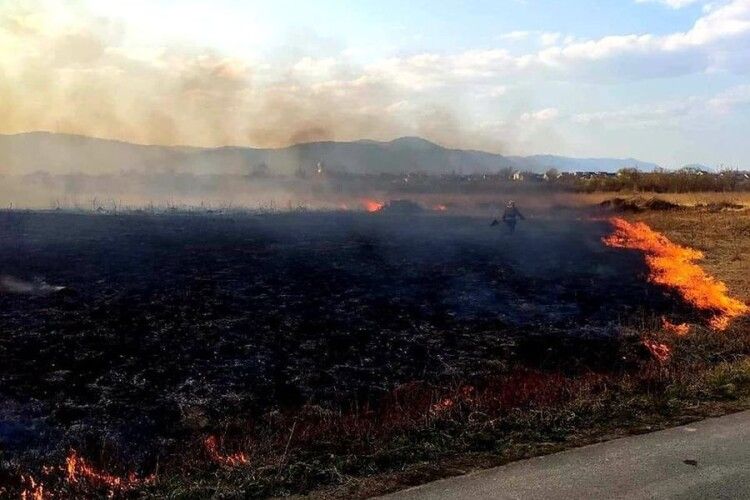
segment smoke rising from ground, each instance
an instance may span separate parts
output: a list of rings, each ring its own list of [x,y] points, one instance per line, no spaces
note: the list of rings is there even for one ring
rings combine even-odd
[[[77,2],[63,7],[54,2],[9,2],[0,8],[0,134],[42,130],[120,139],[143,144],[187,144],[200,146],[247,145],[262,147],[280,147],[295,143],[325,140],[382,139],[421,134],[441,143],[479,145],[482,140],[466,132],[459,116],[445,104],[404,100],[404,91],[385,77],[353,65],[310,58],[295,59],[280,57],[271,62],[243,60],[225,55],[213,49],[175,44],[157,48],[131,46],[128,28],[119,21],[95,17]],[[483,145],[498,149],[497,141],[486,136]]]
[[[40,279],[32,281],[26,281],[10,276],[5,275],[0,277],[0,292],[24,295],[34,295],[32,296],[46,295],[63,290],[64,286],[53,286]]]

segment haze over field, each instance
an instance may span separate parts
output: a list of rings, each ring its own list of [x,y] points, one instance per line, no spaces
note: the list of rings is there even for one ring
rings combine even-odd
[[[161,145],[280,147],[311,141],[391,140],[416,135],[450,148],[474,149],[509,155],[553,154],[576,157],[638,158],[670,168],[689,163],[746,168],[750,160],[745,136],[750,123],[750,0],[650,0],[498,1],[392,2],[272,2],[223,0],[209,4],[160,1],[116,3],[98,0],[12,0],[0,3],[0,134],[14,134],[41,130]]]
[[[420,138],[407,137],[388,142],[365,141],[347,142],[320,142],[300,144],[278,149],[263,149],[234,147],[206,148],[147,146],[78,136],[43,133],[30,133],[11,136],[0,136],[0,163],[7,174],[21,175],[38,173],[61,174],[115,174],[127,172],[248,175],[264,165],[266,174],[289,176],[301,168],[311,171],[320,163],[330,171],[360,174],[402,173],[421,172],[430,174],[463,173],[495,173],[502,169],[543,172],[553,167],[561,171],[616,171],[623,168],[636,168],[652,171],[657,165],[630,159],[578,159],[545,155],[525,157],[500,155],[485,152],[448,149]]]

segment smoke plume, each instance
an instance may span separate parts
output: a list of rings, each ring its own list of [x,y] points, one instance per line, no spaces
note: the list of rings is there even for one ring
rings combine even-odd
[[[391,78],[346,62],[346,58],[279,57],[254,61],[228,56],[212,48],[181,45],[176,42],[159,48],[132,46],[129,27],[118,20],[99,18],[77,3],[63,5],[41,0],[34,2],[12,1],[0,7],[0,133],[15,133],[39,130],[117,139],[146,144],[186,144],[200,146],[247,145],[262,147],[282,147],[294,143],[325,140],[351,140],[363,138],[387,140],[400,136],[422,134],[435,141],[455,146],[465,138],[469,146],[478,145],[482,138],[469,139],[455,110],[427,99],[415,100]],[[497,141],[484,136],[496,146]]]

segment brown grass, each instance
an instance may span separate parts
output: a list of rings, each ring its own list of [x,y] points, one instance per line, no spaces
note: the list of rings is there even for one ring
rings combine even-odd
[[[731,292],[746,302],[750,301],[750,211],[710,212],[694,210],[675,212],[646,212],[633,217],[650,225],[653,229],[662,232],[675,242],[701,250],[706,255],[702,265],[709,273],[727,284]]]
[[[473,194],[447,193],[441,194],[411,194],[403,196],[417,202],[428,209],[442,205],[451,213],[468,213],[478,215],[488,215],[509,200],[514,200],[522,211],[543,215],[559,209],[580,209],[597,206],[601,203],[616,197],[623,198],[637,197],[648,198],[657,198],[690,208],[702,205],[730,203],[750,209],[750,192],[711,192],[677,193],[620,192],[612,193],[597,192],[593,193],[545,192],[523,191],[525,192],[504,192]],[[396,196],[380,195],[381,201],[387,201],[387,198]]]

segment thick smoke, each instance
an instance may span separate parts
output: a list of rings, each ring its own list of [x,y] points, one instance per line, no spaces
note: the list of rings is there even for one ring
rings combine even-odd
[[[79,4],[12,2],[0,6],[0,134],[41,130],[119,139],[144,144],[186,144],[200,146],[247,145],[262,147],[283,147],[294,143],[325,140],[389,139],[406,135],[420,135],[448,145],[476,145],[483,140],[497,149],[497,139],[465,133],[460,116],[450,107],[418,98],[389,77],[346,63],[342,59],[273,57],[269,60],[249,61],[227,56],[213,49],[176,44],[158,49],[131,46],[129,28],[119,21],[95,17]]]
[[[307,54],[302,46],[310,37],[290,37],[290,43],[261,59],[237,58],[213,49],[172,41],[161,47],[134,45],[132,27],[122,21],[95,16],[83,3],[36,0],[7,2],[0,5],[0,135],[42,131],[115,139],[140,144],[216,147],[232,145],[274,148],[315,141],[388,140],[404,136],[420,136],[446,146],[499,150],[497,135],[472,125],[458,111],[462,103],[445,103],[438,93],[427,92],[384,71],[351,63],[345,56],[328,57],[323,53]],[[319,182],[314,191],[300,184],[240,179],[260,163],[227,150],[197,159],[181,161],[179,149],[171,152],[169,158],[141,149],[137,158],[129,147],[88,148],[82,165],[68,142],[76,138],[37,139],[34,143],[4,149],[0,158],[0,205],[4,207],[67,207],[114,210],[119,206],[182,205],[293,207],[299,205],[356,206],[358,196],[332,197],[335,186]],[[310,159],[291,151],[275,165],[269,165],[272,175],[292,176],[298,167],[310,168]],[[184,173],[215,177],[180,177]]]

